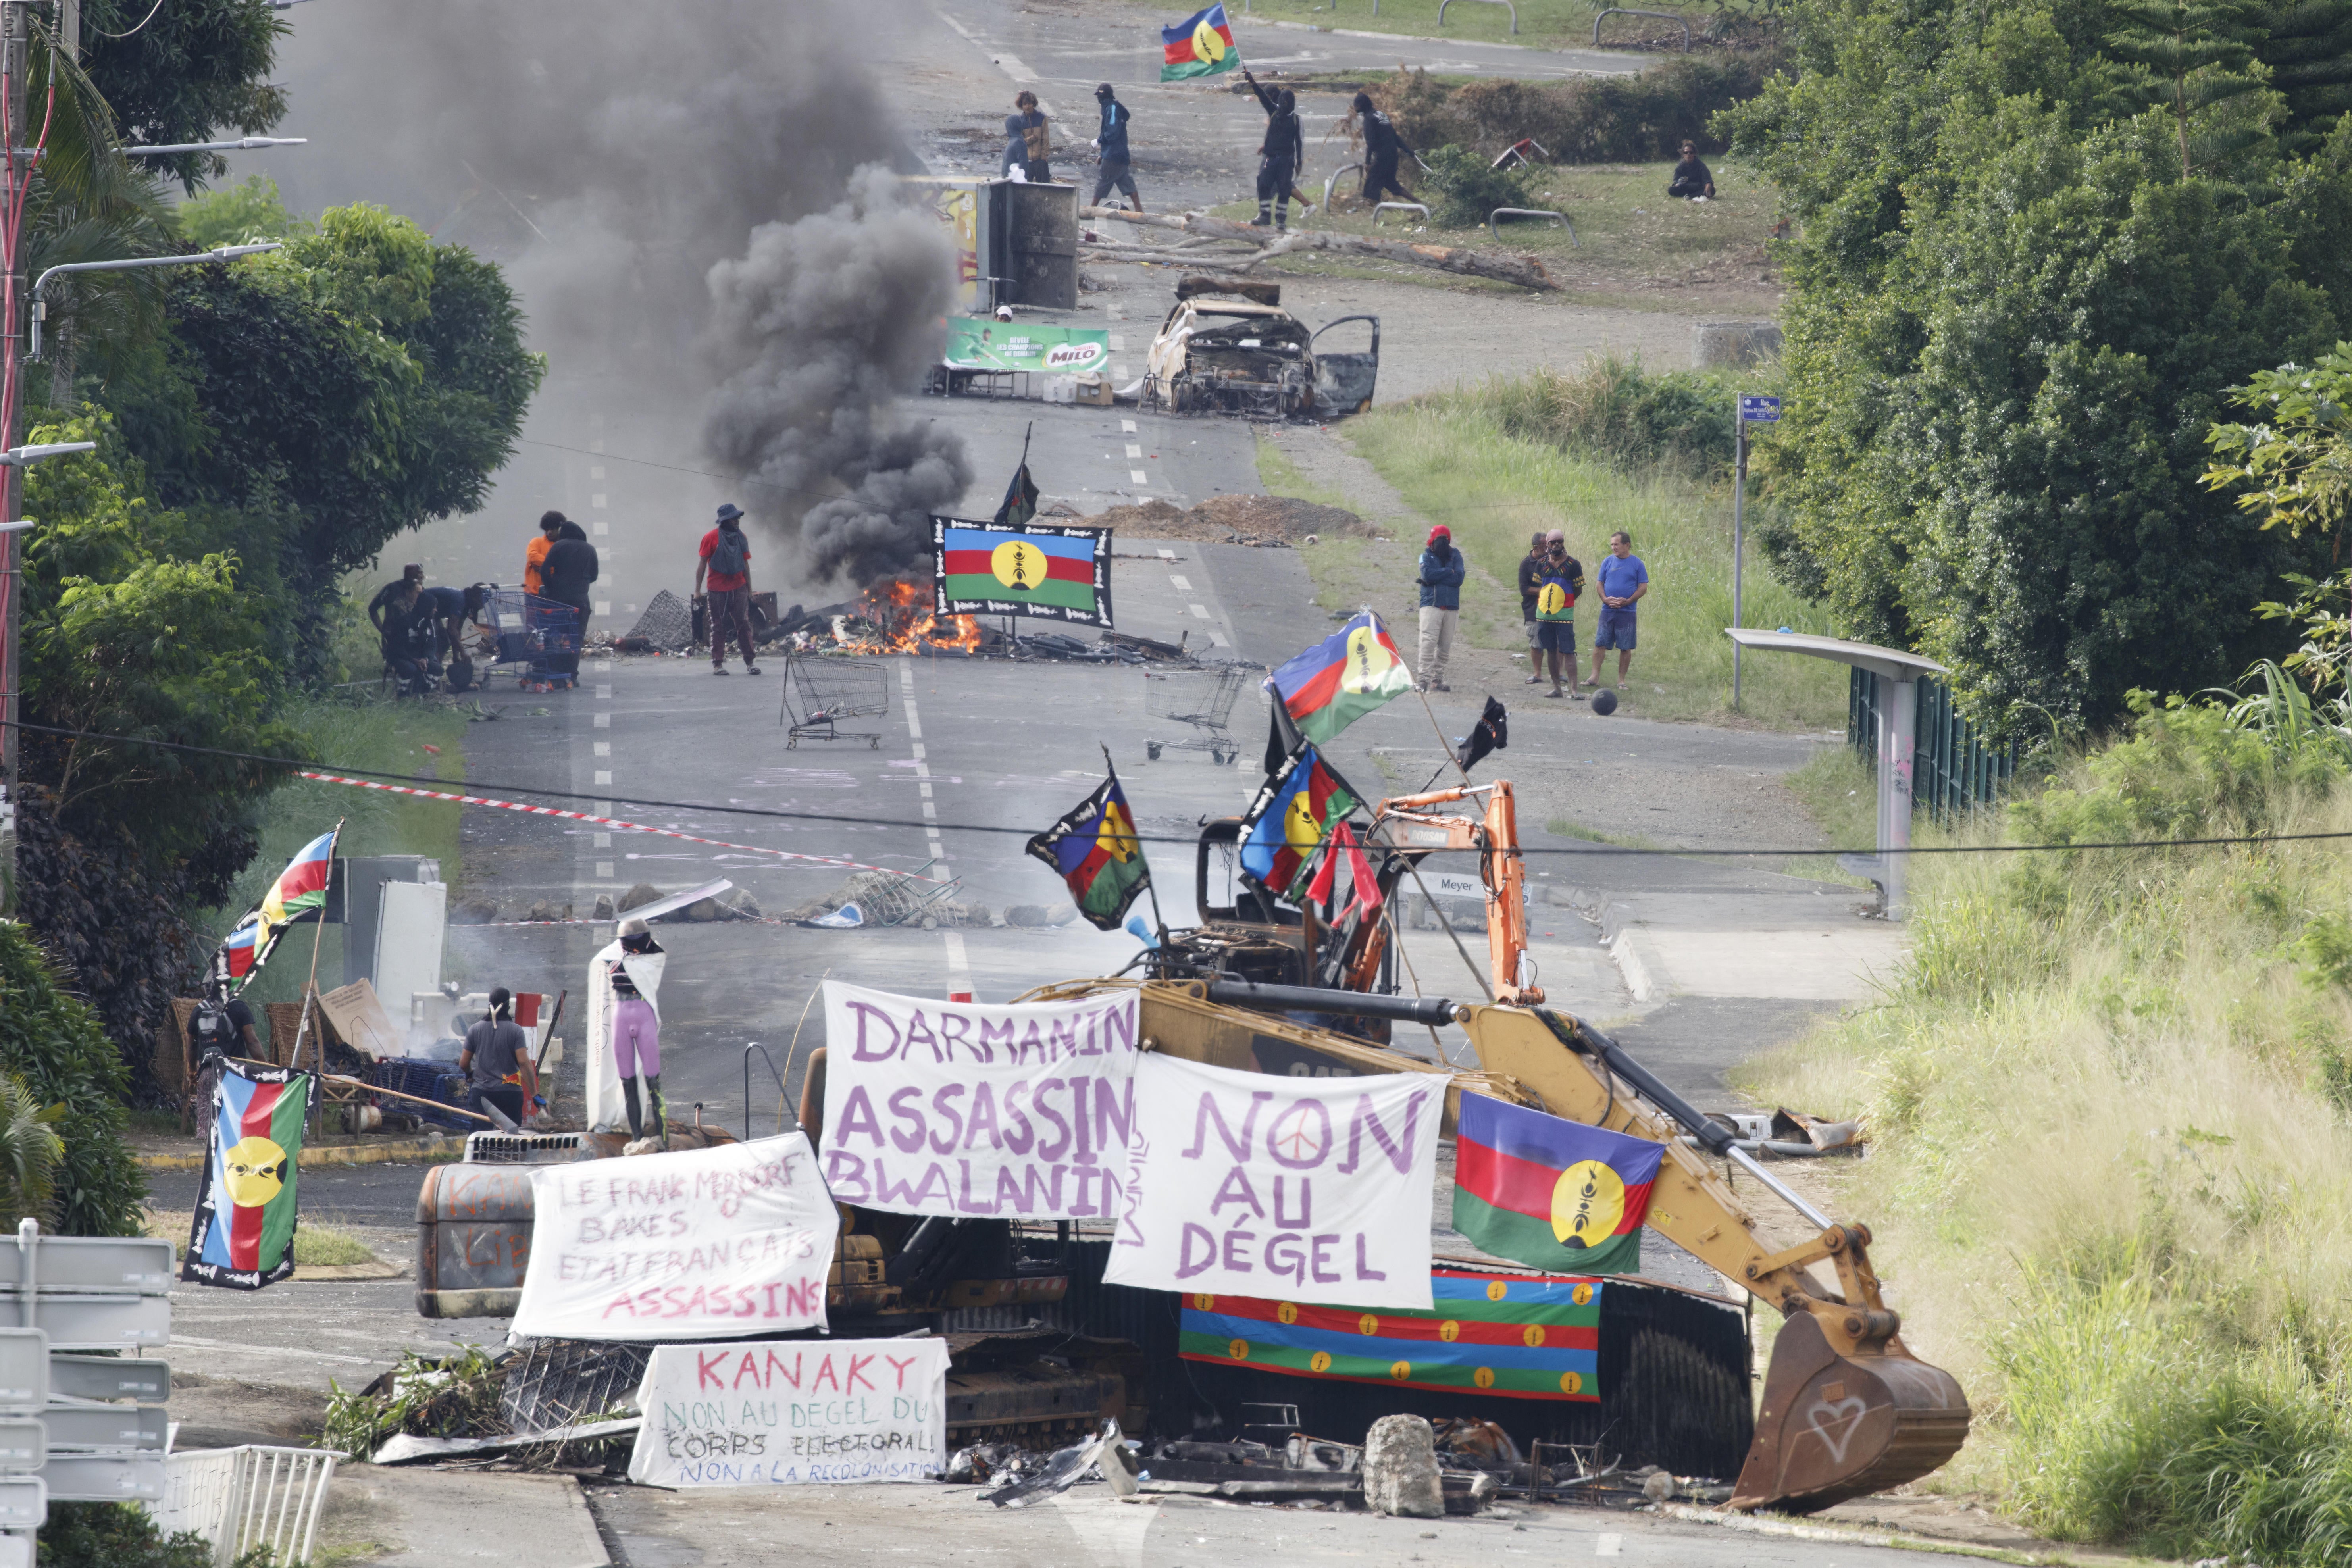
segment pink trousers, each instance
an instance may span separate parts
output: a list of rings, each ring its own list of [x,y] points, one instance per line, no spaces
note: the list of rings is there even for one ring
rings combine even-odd
[[[615,1010],[614,1048],[620,1078],[626,1079],[640,1076],[657,1076],[661,1073],[659,1022],[653,1006],[641,997],[619,997]]]

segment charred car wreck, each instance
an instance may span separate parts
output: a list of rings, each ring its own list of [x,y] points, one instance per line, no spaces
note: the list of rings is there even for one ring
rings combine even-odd
[[[1145,403],[1176,412],[1214,412],[1273,418],[1336,418],[1370,405],[1378,372],[1380,325],[1376,315],[1342,316],[1314,331],[1280,305],[1280,286],[1276,283],[1189,276],[1177,287],[1177,300],[1150,347],[1143,395]],[[1364,353],[1340,353],[1317,347],[1324,334],[1352,321],[1369,325],[1370,347]]]

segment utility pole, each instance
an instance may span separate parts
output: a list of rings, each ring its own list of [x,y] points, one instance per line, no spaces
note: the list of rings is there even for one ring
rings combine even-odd
[[[16,447],[21,416],[20,301],[25,283],[20,257],[21,208],[37,151],[27,147],[24,132],[29,54],[29,6],[25,0],[0,0],[0,447]],[[19,798],[21,658],[19,630],[23,588],[23,530],[0,531],[0,913],[13,917],[18,910],[16,813]],[[0,525],[19,519],[20,470],[0,466]]]
[[[1732,573],[1732,621],[1735,628],[1743,625],[1744,491],[1748,449],[1746,425],[1754,422],[1777,422],[1780,416],[1780,399],[1776,396],[1739,395],[1735,401],[1735,435],[1734,560]],[[1731,707],[1736,710],[1741,706],[1741,644],[1735,638]]]

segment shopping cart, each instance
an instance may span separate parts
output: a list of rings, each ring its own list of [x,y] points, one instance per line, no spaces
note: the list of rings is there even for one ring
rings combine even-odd
[[[576,685],[580,637],[578,612],[572,606],[518,588],[492,587],[486,591],[485,604],[475,626],[484,630],[468,629],[467,647],[489,668],[508,667],[521,684],[540,686]],[[488,668],[481,673],[487,685]]]
[[[1228,735],[1228,723],[1240,691],[1252,678],[1263,674],[1255,666],[1229,664],[1196,669],[1145,673],[1147,717],[1185,723],[1201,732],[1184,740],[1146,742],[1149,757],[1157,761],[1164,749],[1208,751],[1216,763],[1235,763],[1242,749]]]
[[[852,732],[838,731],[838,721],[885,714],[887,710],[887,668],[874,659],[814,657],[792,653],[785,658],[782,703],[779,724],[788,727],[787,749],[794,749],[801,739],[829,741],[867,740],[872,749],[879,749],[879,732]]]

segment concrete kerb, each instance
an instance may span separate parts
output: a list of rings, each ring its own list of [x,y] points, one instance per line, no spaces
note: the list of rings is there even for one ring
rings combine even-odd
[[[1658,1000],[1664,993],[1637,949],[1632,931],[1639,923],[1624,906],[1605,896],[1572,887],[1559,889],[1556,895],[1599,928],[1603,944],[1617,967],[1631,997],[1639,1004]]]
[[[301,1149],[297,1162],[299,1168],[421,1161],[435,1162],[458,1160],[464,1155],[465,1138],[454,1135],[410,1139],[371,1144],[334,1144]],[[209,1156],[204,1152],[181,1153],[138,1153],[134,1158],[139,1167],[148,1170],[184,1170],[200,1168]]]
[[[1752,1533],[1860,1547],[1916,1551],[2051,1568],[2111,1568],[2116,1564],[2152,1561],[2103,1552],[2024,1551],[1941,1537],[1738,1513],[1668,1501],[1660,1505],[1661,1513],[1682,1521]]]

